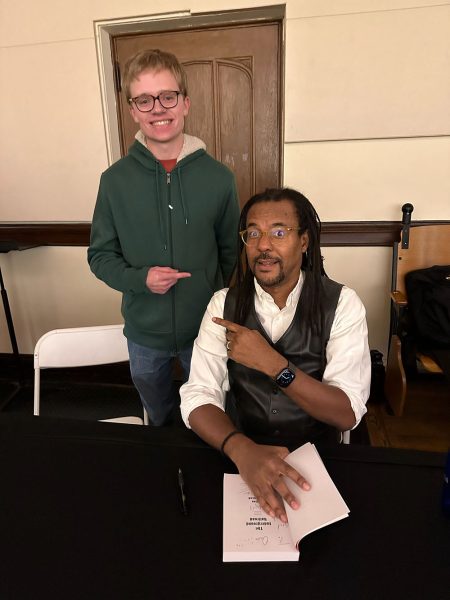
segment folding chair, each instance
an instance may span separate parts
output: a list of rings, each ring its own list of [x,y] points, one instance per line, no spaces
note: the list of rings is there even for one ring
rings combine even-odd
[[[128,361],[129,359],[126,339],[123,334],[123,325],[111,325],[109,326],[98,326],[52,330],[43,335],[37,342],[34,352],[34,415],[38,416],[40,412],[40,369],[55,368],[62,368],[101,365]],[[119,422],[133,424],[148,424],[148,417],[144,408],[144,419],[129,416],[110,419],[105,419],[105,421]]]
[[[411,341],[411,327],[408,321],[408,301],[405,284],[405,275],[409,272],[437,265],[445,265],[450,264],[450,224],[414,225],[410,227],[410,221],[413,208],[412,204],[406,204],[402,207],[403,215],[403,227],[400,243],[394,247],[391,301],[391,330],[385,382],[385,397],[395,415],[402,416],[406,400],[408,364],[412,372],[419,363],[424,370],[433,373],[442,373],[442,369],[431,357],[415,350],[414,345]]]

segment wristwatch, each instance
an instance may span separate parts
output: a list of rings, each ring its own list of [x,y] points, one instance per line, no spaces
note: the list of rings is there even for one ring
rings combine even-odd
[[[287,367],[282,370],[275,378],[275,381],[279,387],[285,388],[289,386],[295,378],[295,372],[296,368],[289,360]]]

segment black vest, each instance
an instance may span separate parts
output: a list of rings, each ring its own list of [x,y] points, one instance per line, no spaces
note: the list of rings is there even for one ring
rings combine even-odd
[[[246,367],[230,359],[227,364],[230,384],[230,389],[226,397],[226,411],[237,427],[251,437],[261,437],[268,438],[276,443],[283,440],[314,441],[337,442],[337,434],[335,429],[311,417],[283,392],[270,377],[260,372]],[[272,347],[304,372],[320,381],[326,365],[326,349],[342,285],[323,276],[323,318],[321,331],[317,334],[302,325],[302,308],[305,297],[301,294],[293,321],[280,339],[275,344],[270,340],[260,322],[253,307],[244,324],[247,328],[259,331]],[[233,321],[236,299],[236,289],[231,287],[227,294],[224,307],[224,319]]]

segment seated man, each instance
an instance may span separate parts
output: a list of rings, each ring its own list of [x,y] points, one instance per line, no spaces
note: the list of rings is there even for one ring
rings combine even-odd
[[[283,460],[289,452],[286,447],[256,443],[253,439],[270,438],[270,442],[337,440],[337,433],[356,427],[364,414],[370,386],[370,359],[364,306],[354,291],[331,280],[324,273],[320,245],[320,221],[311,203],[299,192],[288,188],[269,190],[252,197],[241,211],[240,236],[245,247],[246,264],[238,263],[235,287],[217,292],[208,305],[194,347],[189,380],[180,390],[182,418],[201,438],[227,455],[234,462],[265,512],[286,522],[286,515],[280,495],[295,509],[300,505],[279,476],[286,475],[307,491],[310,486],[300,474]]]

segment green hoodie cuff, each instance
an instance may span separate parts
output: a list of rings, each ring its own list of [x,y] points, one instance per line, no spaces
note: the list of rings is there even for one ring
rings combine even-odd
[[[126,276],[127,280],[127,284],[126,286],[129,292],[137,294],[146,292],[148,289],[146,285],[146,281],[149,268],[148,266],[137,269],[130,269]]]

